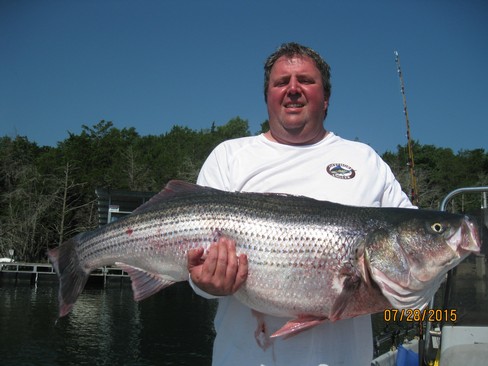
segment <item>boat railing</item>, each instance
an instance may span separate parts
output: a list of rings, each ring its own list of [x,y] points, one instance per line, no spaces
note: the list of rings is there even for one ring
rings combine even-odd
[[[440,208],[441,211],[447,211],[448,205],[453,198],[458,195],[463,194],[482,193],[482,198],[481,202],[482,216],[480,223],[480,231],[487,230],[482,227],[488,228],[488,204],[487,200],[488,186],[482,186],[480,187],[465,187],[454,190],[444,197],[441,203]],[[442,342],[442,328],[445,321],[441,321],[438,325],[430,322],[426,322],[425,339],[419,348],[420,355],[420,359],[427,363],[426,356],[433,348],[439,347]],[[485,254],[481,253],[475,255],[474,264],[475,270],[473,272],[479,280],[486,280],[486,261]],[[452,293],[453,278],[456,268],[448,272],[445,283],[443,303],[441,304],[443,309],[447,309],[450,304]],[[435,298],[432,298],[428,308],[435,309]],[[432,326],[436,326],[435,330]],[[485,239],[482,235],[479,236]]]

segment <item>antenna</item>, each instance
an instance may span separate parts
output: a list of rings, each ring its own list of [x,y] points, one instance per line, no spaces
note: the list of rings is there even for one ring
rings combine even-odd
[[[409,168],[410,180],[411,187],[410,198],[411,202],[418,207],[418,190],[416,177],[415,170],[413,149],[412,145],[410,129],[410,124],[408,115],[404,84],[403,79],[400,63],[400,58],[398,52],[394,50],[395,57],[395,61],[397,65],[397,70],[400,80],[402,97],[403,99],[403,109],[406,121],[408,154],[408,162],[407,164]]]

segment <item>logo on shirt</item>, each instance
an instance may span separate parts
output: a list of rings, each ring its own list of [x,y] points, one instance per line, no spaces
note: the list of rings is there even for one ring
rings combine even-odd
[[[327,173],[336,178],[341,179],[346,179],[346,180],[354,178],[356,174],[355,170],[349,166],[345,164],[341,163],[332,163],[334,164],[329,164],[326,169]]]

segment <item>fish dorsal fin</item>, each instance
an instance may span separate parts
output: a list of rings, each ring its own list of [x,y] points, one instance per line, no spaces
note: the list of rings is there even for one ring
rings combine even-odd
[[[160,192],[156,194],[152,197],[146,202],[134,210],[133,213],[141,213],[149,210],[155,205],[171,197],[181,194],[188,193],[192,193],[199,192],[207,190],[215,190],[209,187],[205,187],[179,180],[170,180],[167,184]]]
[[[162,191],[162,193],[164,192],[168,194],[173,193],[188,193],[207,189],[210,189],[208,188],[184,181],[178,180],[170,180],[166,185]]]
[[[116,262],[115,265],[123,270],[128,273],[131,279],[132,283],[133,296],[135,301],[139,301],[144,299],[175,283],[176,281],[166,279],[161,276],[121,262]]]

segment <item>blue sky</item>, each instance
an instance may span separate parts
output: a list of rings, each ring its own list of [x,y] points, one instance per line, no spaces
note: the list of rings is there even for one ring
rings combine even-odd
[[[175,124],[196,129],[209,128],[214,121],[218,126],[237,116],[249,120],[251,132],[256,132],[267,116],[263,95],[263,63],[267,56],[283,42],[296,41],[315,48],[332,67],[332,93],[326,127],[343,137],[368,143],[380,153],[406,143],[406,131],[399,77],[396,70],[394,51],[399,51],[405,86],[412,137],[420,143],[452,148],[456,152],[462,149],[488,148],[488,3],[484,0],[432,0],[428,1],[366,0],[243,1],[221,0],[140,1],[0,0],[0,136],[25,136],[41,145],[54,145],[68,137],[68,131],[79,134],[83,124],[91,126],[103,119],[111,121],[119,128],[134,127],[142,135],[158,135],[167,131]]]

